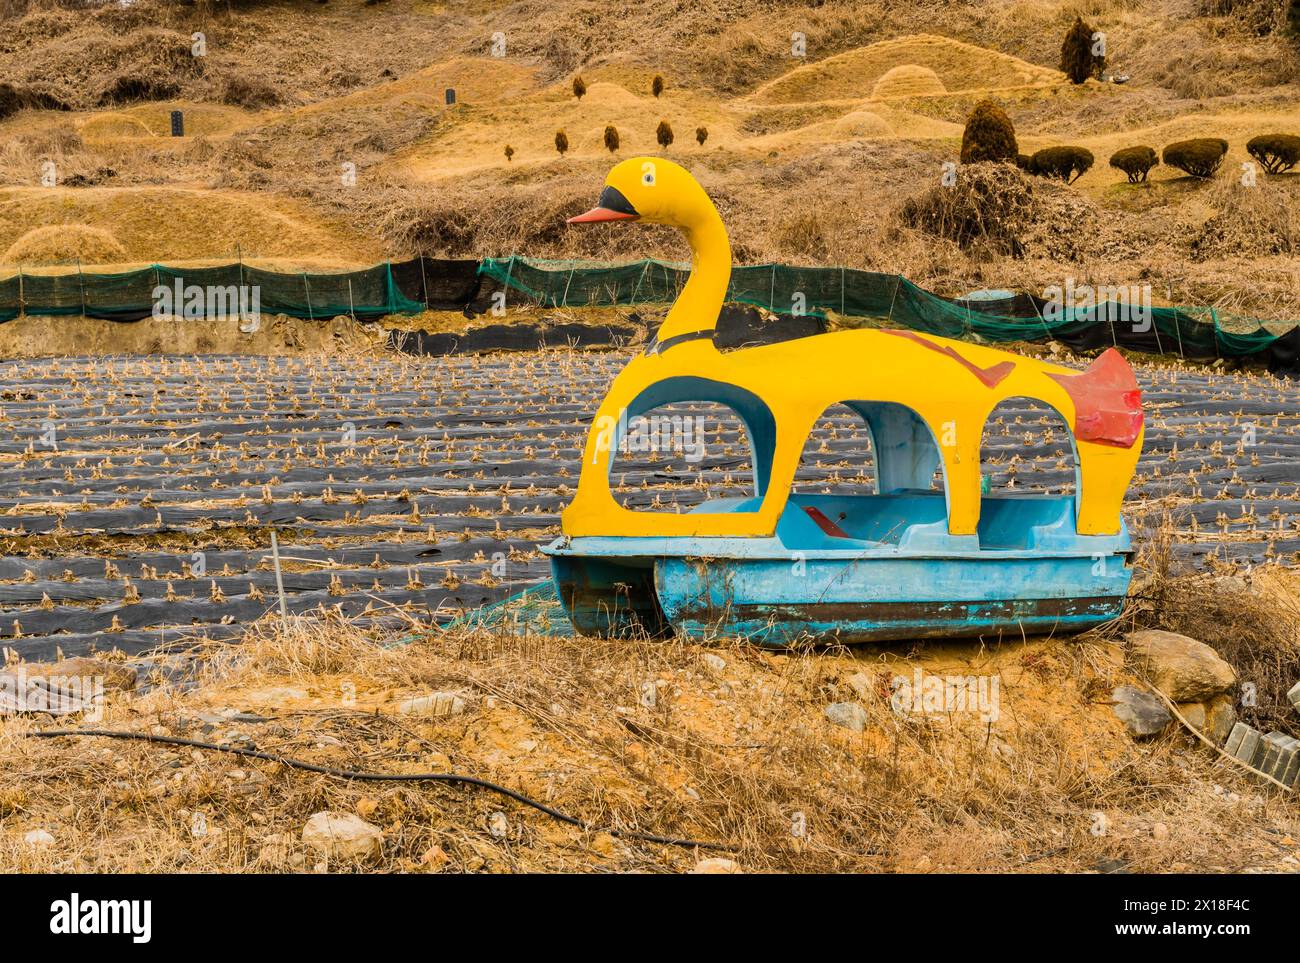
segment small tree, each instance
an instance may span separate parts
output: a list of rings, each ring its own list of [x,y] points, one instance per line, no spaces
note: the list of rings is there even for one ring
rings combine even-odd
[[[1019,154],[1014,128],[1007,114],[991,100],[983,100],[976,104],[969,118],[963,133],[960,160],[964,164],[986,161],[1003,161],[1015,163]]]
[[[1228,149],[1227,141],[1217,138],[1195,138],[1170,144],[1163,149],[1162,160],[1164,164],[1177,168],[1194,177],[1205,179],[1212,178],[1217,172]]]
[[[1154,149],[1148,146],[1133,146],[1116,151],[1109,160],[1109,165],[1125,173],[1129,184],[1135,184],[1145,182],[1151,169],[1159,164],[1159,159]]]
[[[1300,137],[1284,134],[1271,134],[1254,137],[1247,144],[1247,150],[1265,169],[1270,174],[1277,174],[1286,172],[1300,163]]]
[[[703,146],[708,137],[708,131],[706,127],[702,126],[696,128],[695,135],[696,139],[699,146]]]
[[[662,94],[665,84],[661,75],[656,74],[652,81],[651,88],[653,96],[657,98]]]
[[[1062,44],[1060,68],[1074,84],[1082,84],[1090,77],[1102,75],[1105,65],[1104,56],[1094,54],[1093,49],[1095,32],[1092,27],[1084,23],[1081,17],[1077,17],[1067,33]]]
[[[604,146],[612,153],[618,151],[620,146],[620,141],[618,133],[614,126],[610,125],[604,129]]]
[[[504,149],[504,153],[506,158],[508,162],[511,162],[515,152],[513,147],[507,144]]]
[[[671,127],[666,120],[661,120],[658,125],[656,132],[656,138],[659,144],[662,148],[666,149],[673,143],[674,135]]]
[[[1068,184],[1076,180],[1092,167],[1094,162],[1094,155],[1085,148],[1068,146],[1046,148],[1035,153],[1030,159],[1030,172],[1039,176],[1059,178]]]
[[[569,148],[569,142],[566,133],[562,130],[556,132],[554,143],[558,153],[563,156]]]
[[[573,77],[572,88],[574,96],[580,101],[587,91],[587,87],[581,75]]]

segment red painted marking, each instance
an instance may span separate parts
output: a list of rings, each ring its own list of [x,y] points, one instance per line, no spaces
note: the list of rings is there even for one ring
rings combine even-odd
[[[903,330],[883,329],[885,333],[907,338],[931,350],[944,355],[956,361],[973,374],[988,388],[995,387],[1011,373],[1015,366],[1015,362],[1009,361],[1000,362],[988,368],[981,368],[963,356],[950,346],[936,344],[910,331]]]
[[[803,506],[804,510],[825,534],[839,538],[851,538],[848,534],[837,524],[817,508],[812,506]]]
[[[1074,431],[1076,439],[1123,448],[1131,447],[1141,432],[1144,420],[1141,404],[1141,393],[1132,370],[1119,352],[1112,347],[1098,357],[1084,373],[1067,375],[1050,374],[1067,392],[1076,407]]]

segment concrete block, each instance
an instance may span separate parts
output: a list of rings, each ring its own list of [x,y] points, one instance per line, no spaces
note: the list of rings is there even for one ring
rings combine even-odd
[[[1279,731],[1273,731],[1262,738],[1259,752],[1260,762],[1254,767],[1271,776],[1289,787],[1294,787],[1297,773],[1300,769],[1300,741]]]

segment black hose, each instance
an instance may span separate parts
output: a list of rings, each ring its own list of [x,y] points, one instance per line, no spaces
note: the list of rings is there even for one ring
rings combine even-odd
[[[419,773],[397,774],[356,771],[320,765],[263,751],[178,737],[116,730],[79,729],[75,730],[43,730],[26,733],[28,737],[44,738],[65,737],[101,737],[181,746],[223,752],[278,763],[289,767],[348,780],[399,782],[443,782],[478,787],[500,794],[546,814],[554,819],[587,831],[606,832],[614,837],[661,845],[731,852],[738,848],[729,844],[662,836],[612,828],[601,829],[507,787],[476,777],[452,773]]]

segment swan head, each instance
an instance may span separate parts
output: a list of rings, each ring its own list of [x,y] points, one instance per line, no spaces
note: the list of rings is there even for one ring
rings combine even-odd
[[[585,213],[568,219],[567,223],[574,224],[629,220],[637,220],[689,229],[698,225],[706,218],[718,216],[706,192],[686,169],[668,160],[654,157],[635,157],[618,163],[607,175],[604,188],[595,207]]]

